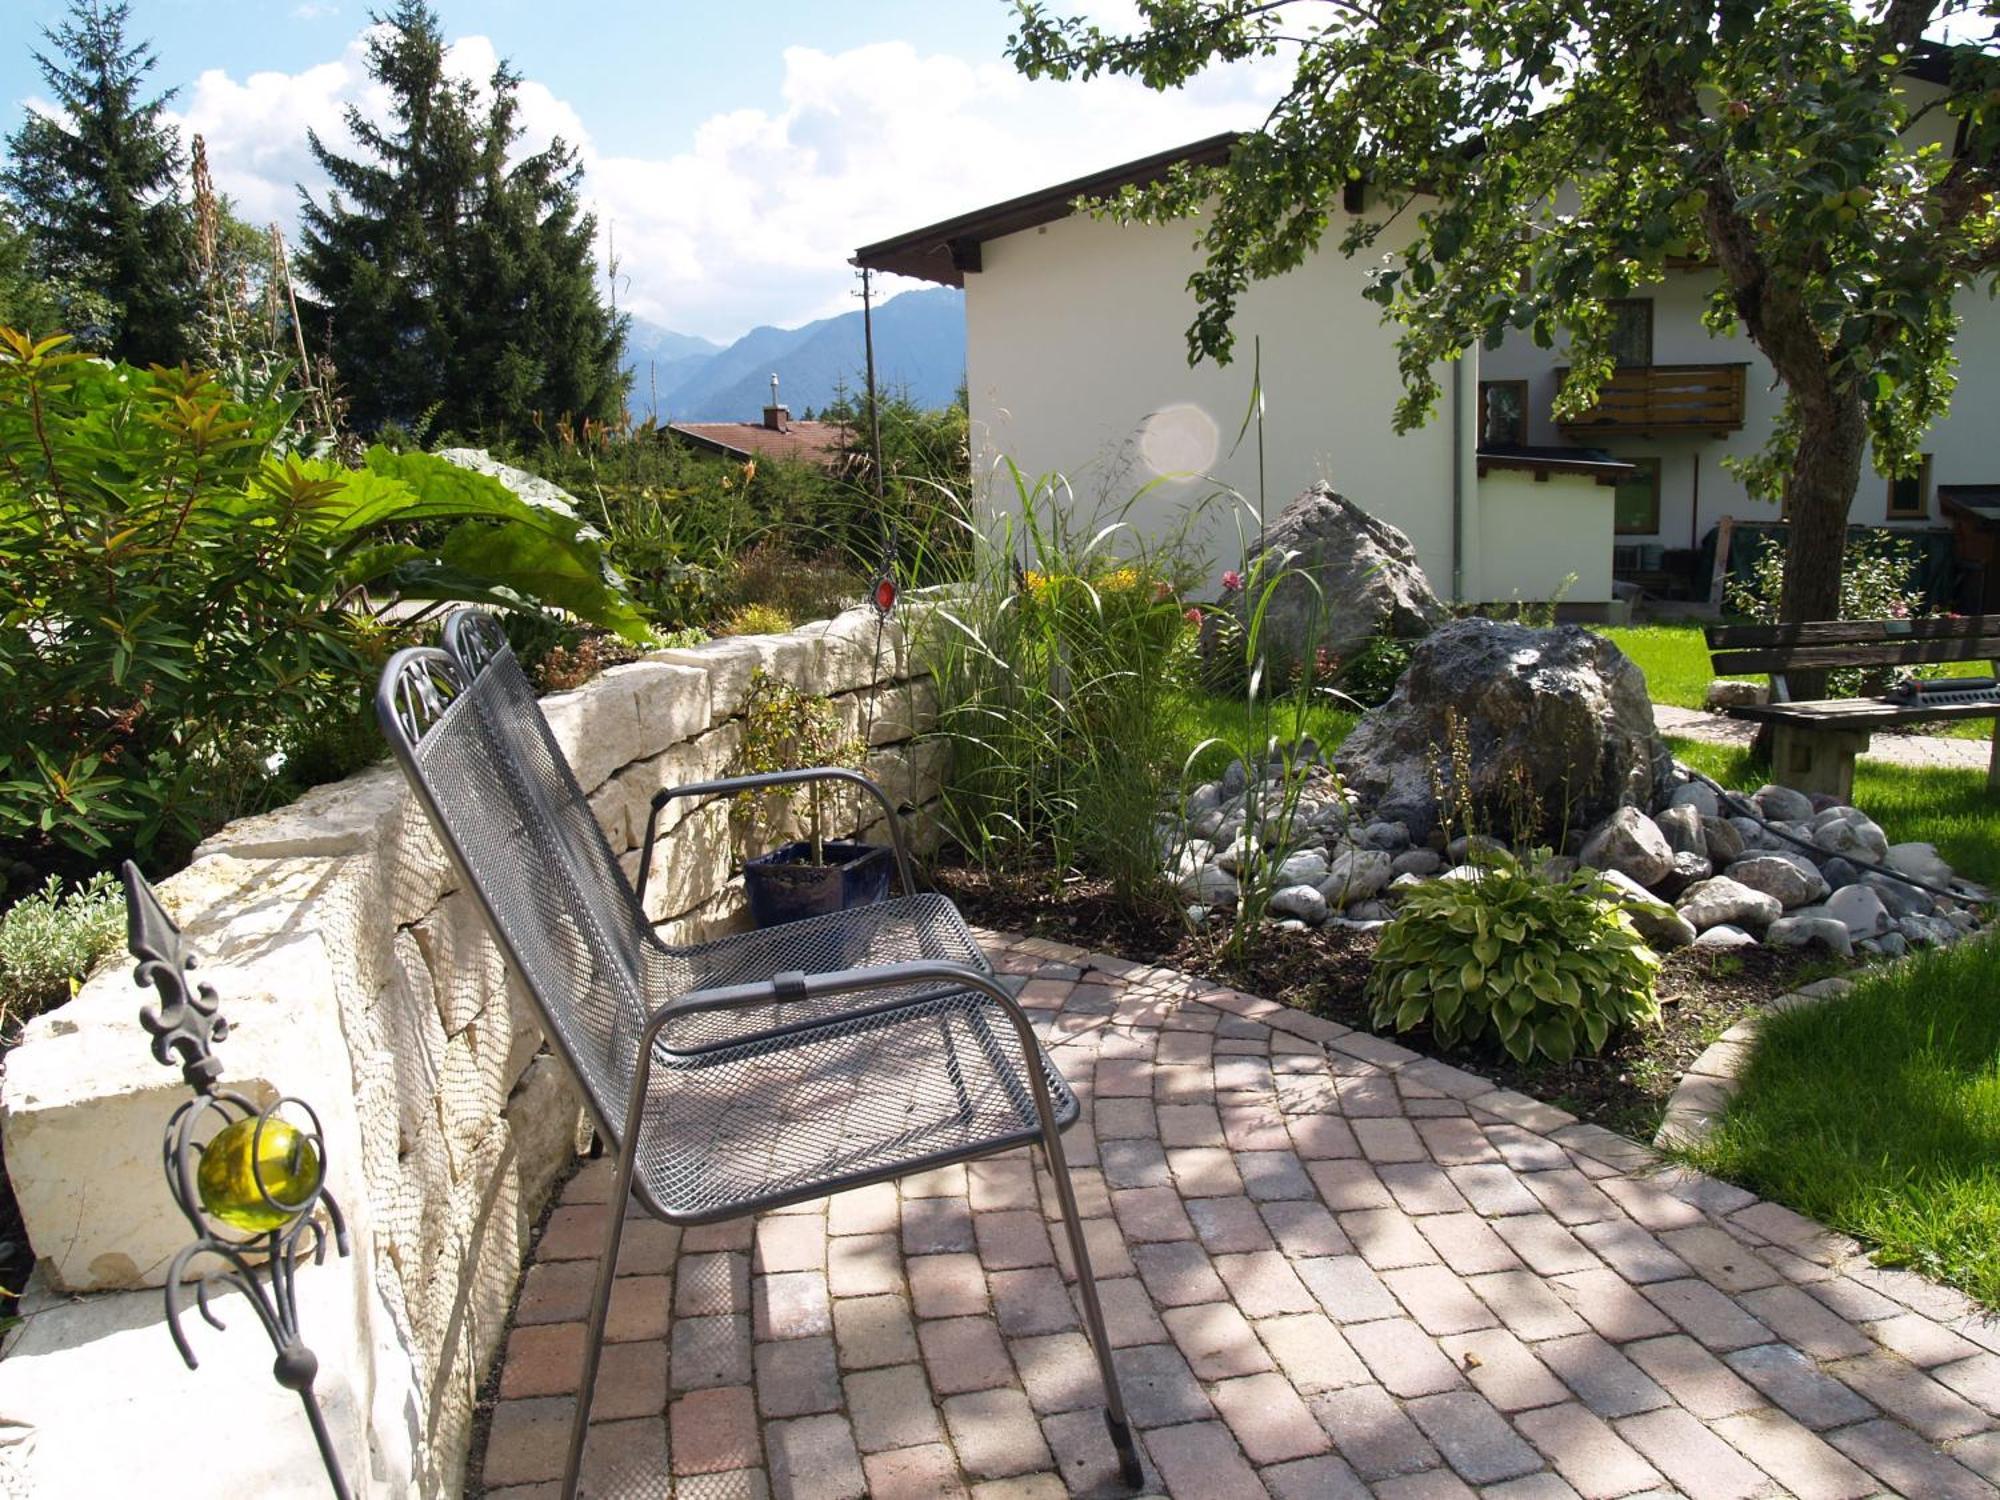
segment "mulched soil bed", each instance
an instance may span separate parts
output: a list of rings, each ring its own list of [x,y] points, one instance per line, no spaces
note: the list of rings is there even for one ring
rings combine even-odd
[[[1071,880],[1056,889],[1049,878],[1004,878],[948,865],[935,871],[936,886],[957,902],[971,921],[1000,930],[1028,933],[1137,961],[1165,965],[1364,1030],[1371,1030],[1364,990],[1373,965],[1374,935],[1337,928],[1300,932],[1265,929],[1238,959],[1222,945],[1223,934],[1191,935],[1174,910],[1137,914],[1116,901],[1106,882]],[[1640,1141],[1650,1141],[1677,1081],[1700,1053],[1735,1021],[1800,985],[1847,966],[1828,958],[1752,947],[1727,954],[1685,949],[1667,956],[1657,985],[1662,1004],[1662,1025],[1615,1036],[1603,1054],[1562,1064],[1541,1060],[1522,1066],[1496,1047],[1441,1047],[1423,1027],[1394,1036],[1398,1041]]]

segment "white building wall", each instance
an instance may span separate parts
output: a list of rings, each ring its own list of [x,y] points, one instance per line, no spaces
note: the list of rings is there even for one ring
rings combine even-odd
[[[1252,396],[1254,343],[1261,334],[1266,501],[1271,516],[1314,480],[1322,480],[1409,535],[1439,594],[1450,593],[1452,440],[1448,403],[1426,428],[1402,436],[1393,431],[1393,411],[1399,392],[1393,330],[1361,295],[1367,265],[1329,248],[1343,228],[1338,213],[1327,231],[1328,247],[1295,272],[1251,288],[1239,306],[1233,364],[1188,366],[1185,334],[1196,308],[1186,280],[1200,265],[1193,225],[1120,226],[1078,215],[983,243],[981,272],[966,274],[968,385],[975,463],[998,505],[1008,503],[1012,480],[997,470],[1004,455],[1030,477],[1058,470],[1068,478],[1079,506],[1109,513],[1139,493],[1130,515],[1151,536],[1167,535],[1191,506],[1227,486],[1243,498],[1210,502],[1193,538],[1214,572],[1236,565],[1257,528],[1258,446],[1255,424],[1243,431]]]
[[[1477,595],[1488,603],[1546,603],[1561,593],[1561,603],[1602,603],[1612,598],[1612,491],[1589,477],[1570,475],[1538,476],[1516,470],[1494,469],[1478,481]]]

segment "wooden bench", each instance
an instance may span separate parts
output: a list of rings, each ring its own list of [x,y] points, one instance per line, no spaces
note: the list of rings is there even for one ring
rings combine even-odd
[[[1927,664],[1988,660],[2000,678],[2000,615],[1707,627],[1706,639],[1717,675],[1764,673],[1771,679],[1771,703],[1730,706],[1729,716],[1772,725],[1774,774],[1779,783],[1807,792],[1826,792],[1845,802],[1851,799],[1854,757],[1867,748],[1873,730],[1909,723],[2000,717],[2000,700],[1956,703],[1906,703],[1884,698],[1790,700],[1787,673],[1857,666],[1921,667]],[[1997,723],[1988,785],[2000,788],[2000,723]]]

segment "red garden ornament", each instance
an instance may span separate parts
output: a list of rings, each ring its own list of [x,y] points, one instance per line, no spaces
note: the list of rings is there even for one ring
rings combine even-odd
[[[899,599],[899,589],[892,575],[885,570],[874,582],[871,592],[871,604],[880,617],[885,619],[891,615]]]

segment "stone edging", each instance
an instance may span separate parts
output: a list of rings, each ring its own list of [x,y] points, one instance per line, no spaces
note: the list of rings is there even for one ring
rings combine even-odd
[[[1772,1000],[1765,1008],[1735,1023],[1698,1057],[1675,1088],[1653,1141],[1658,1148],[1689,1147],[1702,1143],[1715,1128],[1739,1088],[1741,1071],[1747,1065],[1756,1036],[1767,1016],[1817,1004],[1852,991],[1855,981],[1835,976],[1812,983]]]

